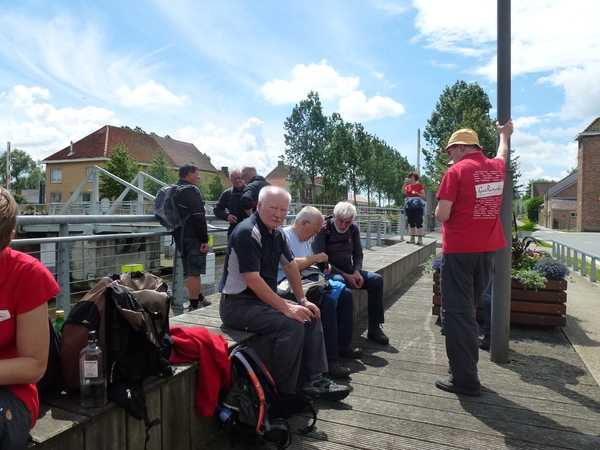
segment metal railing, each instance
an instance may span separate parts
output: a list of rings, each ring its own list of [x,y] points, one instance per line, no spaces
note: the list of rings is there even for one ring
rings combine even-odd
[[[564,263],[569,267],[572,267],[574,271],[579,271],[582,277],[587,277],[587,260],[589,257],[590,265],[590,269],[589,278],[591,282],[597,282],[597,262],[600,256],[558,241],[552,239],[552,255]]]
[[[163,278],[172,288],[174,298],[172,308],[175,314],[182,313],[187,294],[184,281],[182,263],[172,243],[171,233],[161,226],[153,215],[22,215],[17,217],[18,235],[26,234],[46,237],[28,237],[13,240],[10,246],[38,258],[55,277],[61,289],[50,309],[52,316],[55,309],[63,309],[67,316],[72,305],[80,299],[103,277],[109,274],[141,268]],[[405,223],[403,215],[397,216],[395,225],[388,215],[369,214],[357,216],[363,244],[366,249],[382,245],[385,238],[391,236],[404,236]],[[205,295],[216,293],[223,269],[224,256],[212,254],[207,262],[207,274],[202,276],[202,290]],[[212,236],[213,248],[223,252],[227,242],[226,223],[211,215],[207,215],[207,221],[217,223],[209,226],[209,232]],[[293,222],[295,215],[285,217],[288,224]]]

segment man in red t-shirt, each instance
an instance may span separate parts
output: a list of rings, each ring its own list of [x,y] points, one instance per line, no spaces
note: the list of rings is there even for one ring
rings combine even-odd
[[[509,153],[508,140],[513,131],[512,119],[504,125],[496,125],[500,137],[497,156],[492,159],[486,157],[481,150],[477,134],[471,129],[460,129],[452,135],[445,150],[454,162],[443,177],[437,196],[439,202],[435,211],[436,217],[442,224],[442,250],[443,256],[440,282],[442,303],[441,312],[443,332],[446,339],[446,350],[450,365],[451,375],[436,381],[436,387],[446,391],[474,396],[480,395],[481,387],[477,370],[479,351],[479,326],[476,319],[477,303],[491,281],[494,270],[494,252],[506,245],[503,230],[499,217],[505,173]]]

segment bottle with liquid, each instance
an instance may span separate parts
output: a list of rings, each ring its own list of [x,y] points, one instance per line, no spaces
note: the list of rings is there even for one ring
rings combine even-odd
[[[88,333],[88,346],[81,350],[80,355],[80,376],[81,408],[96,408],[105,405],[107,398],[107,388],[104,357],[102,350],[98,344],[97,332],[91,329]]]
[[[56,310],[55,317],[54,327],[60,336],[62,336],[62,328],[65,320],[64,315],[64,310]]]
[[[216,406],[215,412],[221,421],[224,425],[228,425],[231,421],[232,411],[228,408],[220,404]]]

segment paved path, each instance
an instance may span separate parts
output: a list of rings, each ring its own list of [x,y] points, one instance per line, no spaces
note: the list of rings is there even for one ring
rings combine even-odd
[[[355,371],[348,383],[353,393],[340,403],[316,402],[319,418],[317,430],[304,437],[295,433],[292,449],[432,449],[591,449],[600,449],[600,387],[561,329],[526,326],[511,327],[510,363],[502,365],[490,362],[488,353],[481,351],[479,367],[483,390],[481,397],[473,398],[443,392],[434,387],[435,378],[446,375],[447,363],[443,337],[431,314],[432,276],[416,273],[386,299],[386,332],[392,341],[389,346],[379,346],[366,340],[366,317],[355,326],[355,342],[366,350],[361,361],[344,361]],[[208,448],[221,449],[231,448],[222,435]],[[577,317],[579,308],[573,307],[574,319],[583,331],[592,325]],[[588,337],[580,346],[598,349],[597,337]],[[291,425],[294,430],[306,423],[306,418],[291,419]],[[579,303],[580,290],[572,290],[568,302]]]

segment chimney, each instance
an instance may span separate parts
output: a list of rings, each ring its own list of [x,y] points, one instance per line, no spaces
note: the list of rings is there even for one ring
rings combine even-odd
[[[284,165],[284,161],[283,160],[279,160],[278,163],[278,167],[280,167]]]
[[[229,177],[229,173],[228,166],[222,166],[221,171],[228,177]]]
[[[71,140],[70,145],[70,150],[68,156],[73,156],[74,152],[73,151],[73,143]]]

